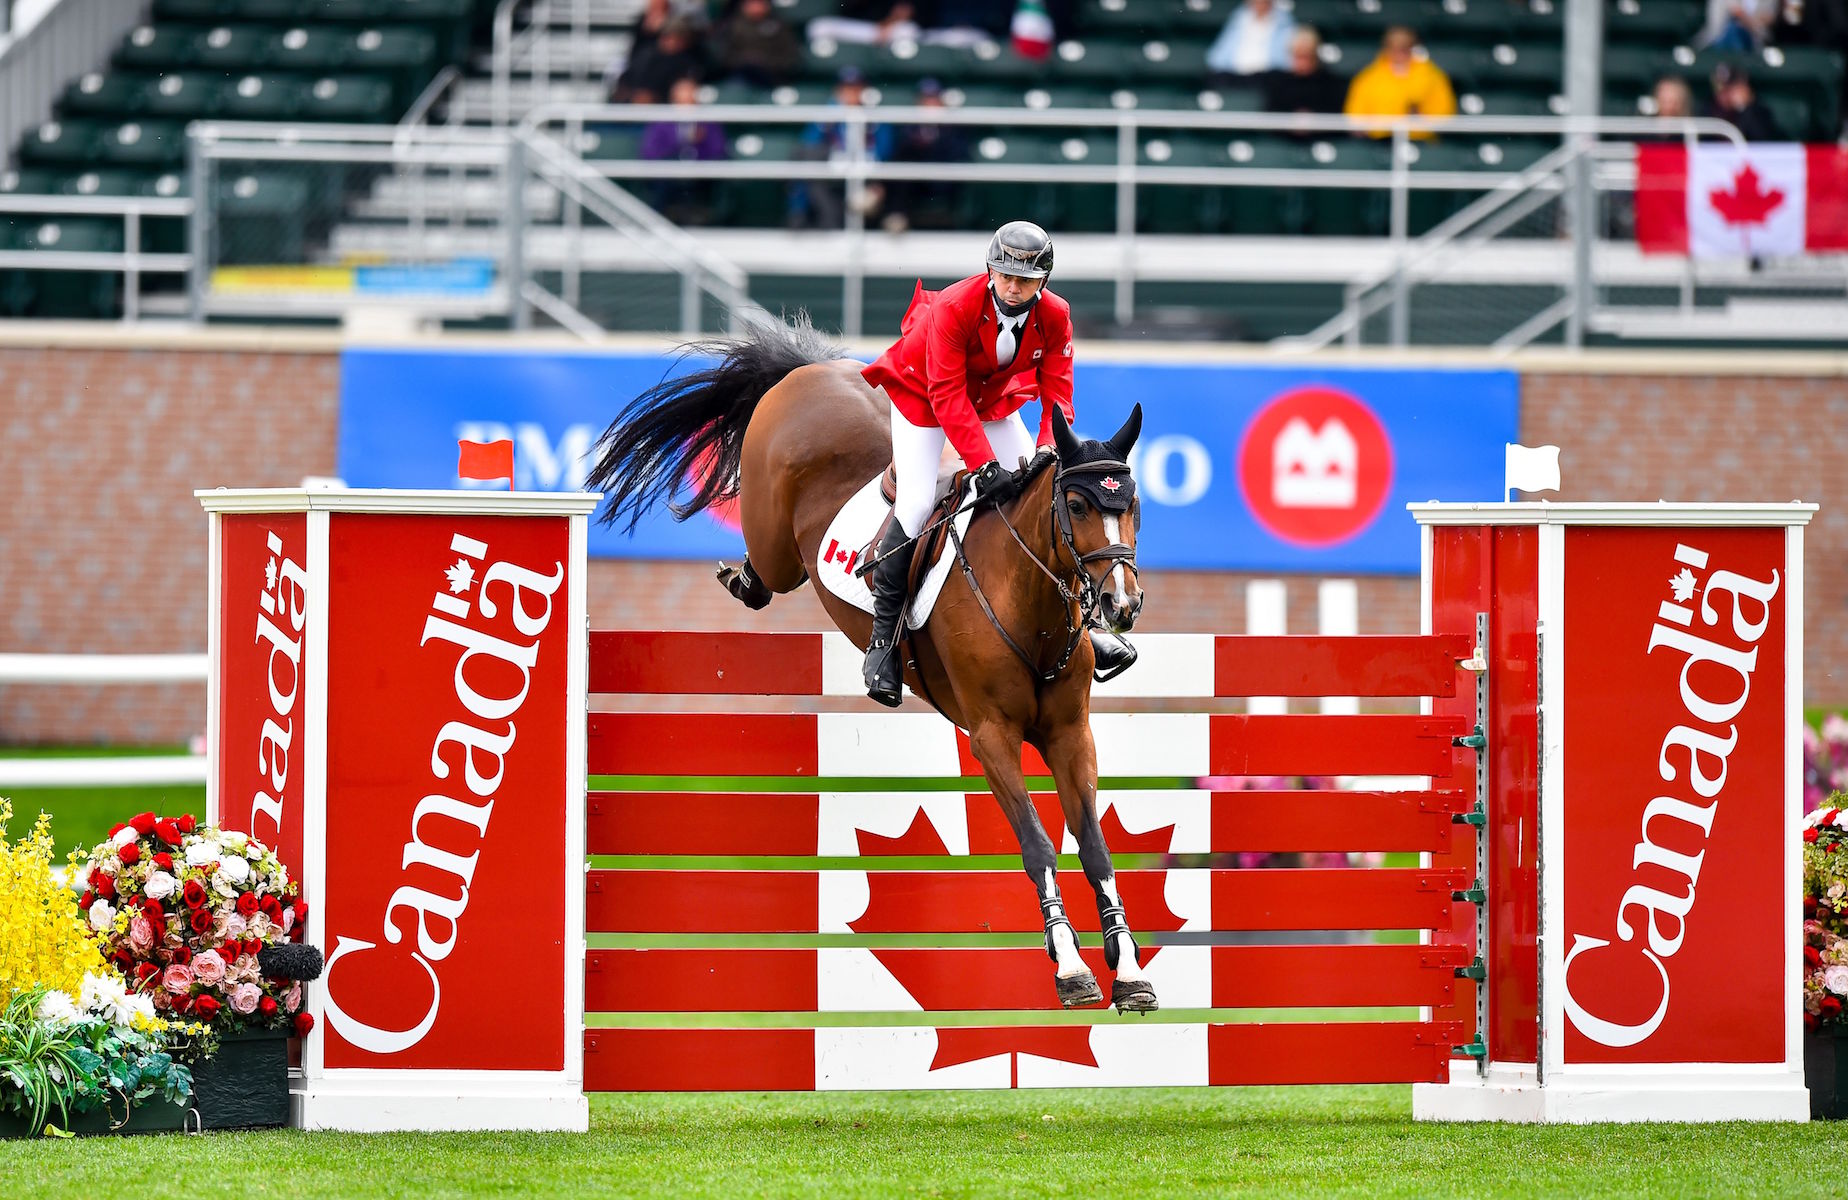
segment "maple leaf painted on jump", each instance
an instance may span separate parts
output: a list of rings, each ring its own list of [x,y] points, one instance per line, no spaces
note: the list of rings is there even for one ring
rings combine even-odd
[[[1727,224],[1738,226],[1763,225],[1774,211],[1782,205],[1786,195],[1779,189],[1762,190],[1760,177],[1749,162],[1742,165],[1734,177],[1732,191],[1717,189],[1710,191],[1709,198],[1713,207]]]
[[[985,1004],[1000,1008],[1055,1007],[1050,962],[1041,949],[875,949],[871,952],[926,1012],[969,1008],[971,988],[979,988]],[[1090,1045],[1091,1025],[1034,1027],[947,1027],[938,1030],[931,1071],[1002,1055],[1013,1055],[1016,1077],[1021,1054],[1098,1067]],[[859,933],[919,929],[917,877],[910,872],[868,872],[868,908],[848,926]],[[975,873],[962,900],[972,907],[961,916],[968,929],[1021,928],[1040,919],[1028,880],[1008,880],[1005,896],[979,885],[988,878]],[[1131,919],[1139,930],[1173,931],[1183,923],[1165,904],[1166,871],[1135,871],[1117,876]],[[857,830],[861,855],[946,855],[944,839],[921,808],[906,831],[894,838]],[[1080,953],[1100,980],[1108,976],[1089,885],[1080,872],[1064,871],[1058,877],[1068,914],[1079,929],[1089,929],[1090,943]],[[1113,806],[1100,820],[1109,846],[1118,853],[1168,852],[1173,842],[1172,824],[1137,834],[1127,834]],[[1000,846],[985,835],[983,815],[997,808],[989,794],[966,796],[973,854],[1017,850],[1017,845]],[[1063,834],[1055,796],[1033,797],[1054,840]],[[997,907],[1011,903],[1017,892],[1021,921],[991,920]],[[1139,956],[1145,967],[1160,950],[1146,947]],[[940,929],[950,913],[938,911],[935,925]]]
[[[1678,602],[1686,602],[1691,599],[1696,587],[1696,578],[1688,568],[1684,567],[1678,574],[1672,577],[1669,582],[1674,599]]]
[[[450,593],[457,594],[465,592],[471,587],[474,575],[474,567],[464,559],[458,559],[455,564],[445,569],[444,573],[449,582]]]
[[[272,557],[268,561],[265,572],[266,584],[266,591],[275,589],[278,571],[276,558]]]

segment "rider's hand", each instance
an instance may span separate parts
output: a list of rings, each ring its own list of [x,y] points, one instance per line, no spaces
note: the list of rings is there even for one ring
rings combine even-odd
[[[975,476],[978,493],[982,498],[992,500],[997,503],[1004,503],[1020,493],[1022,480],[1019,472],[1007,470],[997,461],[990,461],[976,471]]]

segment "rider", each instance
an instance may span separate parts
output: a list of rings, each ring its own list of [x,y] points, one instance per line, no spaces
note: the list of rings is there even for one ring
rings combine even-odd
[[[1072,420],[1073,345],[1069,303],[1045,287],[1055,257],[1049,234],[1033,223],[1015,220],[1000,227],[987,246],[986,270],[932,294],[919,287],[902,322],[900,339],[862,376],[890,400],[896,488],[894,518],[877,548],[878,565],[873,572],[874,621],[863,670],[869,697],[894,707],[901,701],[902,669],[896,651],[909,557],[898,548],[921,532],[934,505],[939,461],[946,438],[975,473],[978,494],[1001,503],[1019,493],[1036,446],[1017,411],[1036,396],[1043,405],[1037,447],[1051,447],[1053,404]],[[1111,633],[1090,630],[1099,672],[1134,661],[1135,651]]]

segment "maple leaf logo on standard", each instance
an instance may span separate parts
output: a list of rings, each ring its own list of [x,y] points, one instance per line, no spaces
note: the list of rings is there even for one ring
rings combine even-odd
[[[1761,225],[1784,203],[1785,193],[1779,188],[1763,189],[1761,179],[1752,165],[1748,161],[1734,174],[1732,190],[1713,189],[1709,193],[1709,200],[1713,208],[1727,224],[1736,226]]]

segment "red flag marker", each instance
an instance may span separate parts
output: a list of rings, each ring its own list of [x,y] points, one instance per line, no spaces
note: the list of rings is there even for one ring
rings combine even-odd
[[[457,471],[458,478],[494,481],[505,478],[511,491],[514,486],[514,448],[511,440],[501,440],[485,444],[467,441],[458,441],[459,453]]]

